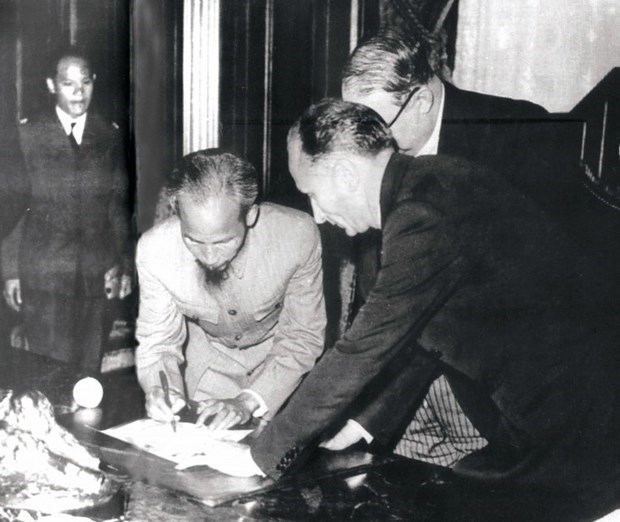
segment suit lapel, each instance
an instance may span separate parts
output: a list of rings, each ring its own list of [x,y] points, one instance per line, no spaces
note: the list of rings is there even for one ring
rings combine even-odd
[[[62,155],[74,157],[75,153],[72,147],[69,139],[60,121],[55,113],[46,115],[44,119],[43,133],[45,133],[44,140],[40,141],[45,144],[51,151],[59,151]]]
[[[87,153],[94,147],[97,142],[96,137],[96,123],[95,118],[92,114],[88,114],[86,121],[84,131],[82,138],[82,142],[80,148],[83,154]]]

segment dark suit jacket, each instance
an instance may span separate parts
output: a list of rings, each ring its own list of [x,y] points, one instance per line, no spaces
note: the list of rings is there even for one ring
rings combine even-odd
[[[88,113],[80,151],[74,151],[55,113],[51,112],[35,120],[22,124],[19,129],[19,141],[30,188],[30,206],[20,223],[3,244],[3,275],[4,279],[19,278],[24,287],[61,294],[75,292],[76,279],[80,277],[87,295],[103,295],[103,273],[120,261],[128,271],[133,263],[133,252],[131,228],[131,213],[125,155],[117,129],[94,114]]]
[[[514,186],[532,197],[542,209],[553,214],[564,214],[571,208],[568,198],[572,198],[577,184],[577,151],[567,155],[560,131],[563,122],[552,116],[542,107],[531,102],[483,94],[459,89],[446,82],[444,109],[439,139],[438,153],[459,157],[479,163],[500,173]]]
[[[557,191],[557,181],[561,176],[559,170],[568,180],[569,174],[557,164],[557,150],[551,117],[545,109],[535,103],[462,90],[448,83],[444,83],[444,107],[438,143],[438,154],[463,158],[496,171],[513,185],[532,197],[544,208],[549,208],[563,190]],[[362,238],[359,247],[362,266],[360,281],[362,297],[372,288],[378,267],[377,238]],[[374,250],[376,254],[369,259],[365,250]]]
[[[13,229],[27,207],[29,190],[28,181],[22,156],[16,127],[11,125],[2,128],[0,135],[0,151],[2,158],[0,165],[0,240],[4,239]]]
[[[438,144],[438,154],[464,158],[496,171],[511,185],[529,196],[541,210],[560,219],[575,209],[574,200],[578,185],[574,171],[566,165],[560,152],[555,125],[560,124],[553,121],[545,109],[528,101],[512,99],[465,91],[445,82],[444,109]],[[389,447],[397,441],[423,398],[423,391],[419,396],[407,395],[408,402],[401,401],[402,417],[398,418],[384,404],[393,397],[402,397],[402,389],[408,389],[410,380],[429,383],[441,372],[437,362],[430,358],[416,368],[396,359],[393,363],[394,370],[386,369],[384,377],[378,377],[372,388],[360,400],[356,419],[384,446]],[[379,266],[379,238],[366,234],[359,242],[358,265],[361,301],[373,286]],[[451,384],[459,400],[468,400],[456,381],[458,377],[452,375]],[[403,366],[408,367],[410,376],[400,371]],[[574,228],[567,222],[567,229]]]
[[[402,349],[409,350],[412,361],[433,351],[444,366],[477,387],[498,411],[498,422],[510,427],[514,439],[507,437],[507,429],[500,430],[497,441],[518,450],[515,467],[519,467],[521,452],[557,443],[557,450],[578,468],[597,460],[580,443],[587,439],[588,447],[601,447],[597,442],[610,437],[619,424],[589,422],[595,404],[602,418],[614,411],[615,396],[609,393],[618,367],[607,351],[614,344],[606,337],[614,327],[616,311],[602,281],[577,256],[570,242],[534,204],[498,176],[474,164],[443,157],[412,158],[395,154],[386,169],[381,195],[383,241],[381,265],[376,284],[350,329],[308,376],[286,407],[254,442],[251,453],[259,466],[271,476],[279,476],[327,427],[345,417],[358,395]],[[419,382],[409,380],[405,393],[420,394]],[[398,416],[401,403],[392,402],[389,413]],[[566,474],[554,468],[556,480],[566,480]]]

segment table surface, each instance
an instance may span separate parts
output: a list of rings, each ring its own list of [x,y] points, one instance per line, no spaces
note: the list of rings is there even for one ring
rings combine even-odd
[[[493,520],[593,520],[594,514],[578,514],[574,506],[543,496],[524,496],[514,492],[502,492],[484,489],[456,478],[450,470],[397,456],[377,456],[358,450],[339,452],[318,450],[303,468],[274,484],[267,480],[254,492],[232,496],[222,505],[210,507],[179,491],[178,482],[191,481],[191,473],[176,472],[176,482],[167,483],[154,475],[145,460],[130,473],[116,473],[111,476],[120,484],[119,492],[110,503],[85,513],[95,520],[108,520],[122,516],[125,521],[241,521],[258,520],[281,521],[314,520],[318,521],[343,520],[360,521]],[[82,410],[59,417],[60,422],[68,427],[89,444],[100,445],[99,433],[91,428],[103,429],[144,416],[143,395],[131,369],[103,375],[104,398],[100,410]],[[61,410],[71,404],[71,392],[76,379],[62,364],[20,350],[0,349],[0,388],[25,389],[39,389]]]

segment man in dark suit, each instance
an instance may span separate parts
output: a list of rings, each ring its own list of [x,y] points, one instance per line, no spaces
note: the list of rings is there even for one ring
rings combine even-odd
[[[567,187],[573,181],[567,168],[560,168],[554,140],[553,125],[547,110],[530,102],[465,91],[439,78],[431,68],[429,45],[423,37],[408,36],[387,30],[356,47],[343,70],[343,99],[364,104],[374,109],[388,122],[401,153],[412,156],[443,154],[464,158],[479,163],[500,173],[513,185],[532,197],[540,207],[549,212],[562,213],[569,203],[559,201],[566,197]],[[385,393],[392,393],[378,382],[375,392],[368,392],[354,422],[349,422],[325,447],[339,450],[364,436],[368,442],[373,438],[386,447],[396,444],[396,451],[400,454],[444,465],[452,465],[466,454],[486,444],[460,410],[451,388],[458,385],[453,378],[451,387],[443,376],[434,380],[438,373],[437,365],[429,361],[426,367],[430,387],[426,397],[412,397],[408,408],[413,419],[409,426],[394,426],[391,419],[385,419],[381,406]],[[374,283],[379,263],[380,233],[363,234],[357,241],[356,267],[358,272],[356,302],[362,304]],[[399,369],[401,364],[394,361],[395,371],[403,378]],[[416,379],[421,379],[420,368]]]
[[[513,184],[536,198],[542,206],[548,205],[548,194],[540,187],[556,177],[556,150],[552,132],[553,120],[544,108],[531,102],[467,91],[441,80],[434,72],[429,62],[429,45],[422,37],[408,36],[392,31],[385,31],[363,43],[355,49],[344,68],[342,81],[343,99],[364,104],[374,109],[388,122],[401,153],[413,156],[433,154],[445,154],[464,158],[497,170]]]
[[[289,469],[308,446],[321,438],[329,427],[348,417],[357,396],[404,350],[412,367],[425,359],[437,359],[447,375],[455,374],[475,399],[460,404],[490,444],[456,464],[456,473],[493,485],[508,485],[522,492],[528,487],[572,494],[577,502],[618,492],[620,448],[615,442],[620,424],[616,314],[618,296],[611,296],[596,267],[589,266],[553,221],[497,174],[464,160],[438,157],[412,158],[396,153],[390,130],[379,116],[366,106],[328,99],[307,109],[289,133],[289,167],[299,190],[309,195],[317,222],[329,221],[353,236],[374,227],[383,231],[381,265],[375,285],[347,333],[318,363],[283,410],[252,443],[251,450],[235,445],[199,460],[231,474],[253,474],[259,469],[276,479]],[[398,418],[404,396],[396,395],[382,406]],[[422,383],[410,380],[406,394],[417,394]]]
[[[133,256],[129,194],[124,150],[117,127],[88,112],[93,93],[95,77],[89,62],[78,49],[68,49],[59,54],[47,79],[47,87],[57,102],[53,110],[21,125],[19,129],[20,157],[13,155],[11,164],[4,165],[5,169],[18,169],[24,165],[31,191],[29,208],[3,245],[4,295],[10,307],[22,313],[26,337],[30,350],[75,365],[80,372],[94,374],[100,372],[106,287],[109,298],[130,293]]]
[[[3,155],[3,161],[0,167],[0,240],[7,236],[12,230],[27,207],[29,189],[19,146],[16,125],[5,125],[0,135],[0,149]],[[6,168],[9,164],[12,168]]]

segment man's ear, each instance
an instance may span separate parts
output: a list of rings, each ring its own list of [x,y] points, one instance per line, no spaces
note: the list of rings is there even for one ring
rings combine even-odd
[[[253,204],[250,208],[246,214],[245,219],[246,225],[248,228],[252,228],[255,225],[259,215],[259,207],[257,204]]]
[[[56,94],[56,90],[54,80],[50,78],[47,78],[46,81],[47,87],[50,94]]]
[[[331,175],[338,184],[351,192],[355,191],[359,185],[360,180],[357,174],[357,170],[352,162],[344,156],[339,156],[333,159],[331,166]]]
[[[432,91],[428,86],[425,85],[420,88],[419,92],[415,94],[416,103],[413,104],[416,108],[419,114],[426,114],[430,112],[433,106],[435,99],[435,97]]]
[[[172,195],[174,196],[169,196],[168,201],[169,207],[173,210],[176,215],[178,212],[177,198],[176,195]]]

